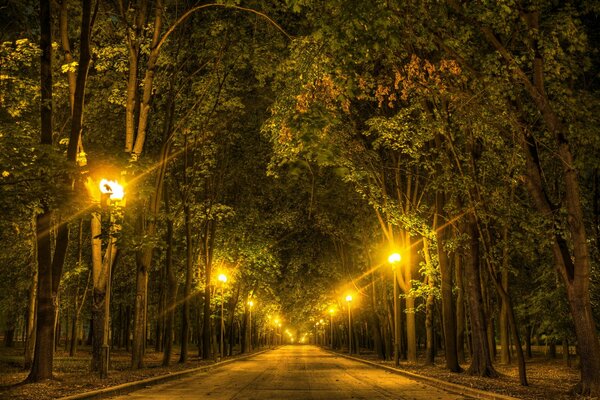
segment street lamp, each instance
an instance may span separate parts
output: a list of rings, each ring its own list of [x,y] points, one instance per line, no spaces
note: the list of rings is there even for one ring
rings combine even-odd
[[[220,335],[220,357],[222,361],[224,354],[224,298],[223,296],[224,286],[227,281],[227,276],[223,274],[219,274],[218,279],[220,283],[221,298],[221,302]]]
[[[351,315],[351,303],[353,299],[352,295],[348,294],[346,297],[348,312],[348,336],[349,340],[348,353],[352,355],[352,336]]]
[[[333,315],[335,312],[336,311],[332,308],[329,309],[330,319],[330,348],[333,349]]]
[[[397,265],[401,260],[400,254],[396,253],[392,253],[388,258],[388,262],[391,264],[393,272],[393,285],[394,307],[394,362],[395,366],[399,366],[400,338],[400,330],[398,308],[398,301],[397,288],[398,284],[397,279]]]
[[[254,302],[252,299],[248,301],[249,311],[249,351],[252,351],[252,307],[254,306]]]
[[[116,252],[116,239],[113,234],[119,230],[119,226],[115,224],[113,225],[111,219],[112,213],[109,208],[108,217],[109,215],[109,238],[106,250],[106,284],[104,304],[104,311],[103,332],[101,352],[101,357],[100,374],[101,378],[106,378],[108,374],[109,359],[110,355],[109,336],[110,329],[109,325],[110,311],[111,283],[111,274],[112,266]],[[102,207],[110,207],[111,201],[118,203],[124,199],[124,188],[116,181],[110,181],[103,178],[99,184],[99,189],[101,193],[101,201]]]

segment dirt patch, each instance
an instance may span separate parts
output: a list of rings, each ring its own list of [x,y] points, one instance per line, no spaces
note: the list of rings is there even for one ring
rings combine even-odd
[[[498,363],[494,365],[500,376],[496,378],[486,378],[468,375],[464,373],[452,373],[444,368],[445,362],[442,357],[437,358],[434,366],[424,366],[424,359],[416,363],[401,361],[400,369],[416,374],[434,378],[444,381],[478,389],[527,400],[577,400],[590,398],[571,394],[570,390],[579,382],[579,372],[578,368],[567,366],[563,359],[551,359],[541,355],[537,355],[526,361],[526,369],[529,386],[520,385],[517,364],[503,365]],[[380,361],[373,353],[363,353],[357,357],[388,366],[393,367],[393,361]],[[468,364],[460,365],[464,370],[468,369]],[[572,365],[577,364],[572,359]]]
[[[197,350],[191,349],[189,360],[184,364],[178,364],[179,354],[177,350],[172,358],[172,365],[168,367],[162,367],[162,354],[149,349],[145,357],[146,368],[134,371],[129,369],[131,355],[127,351],[118,350],[111,352],[111,367],[108,378],[102,379],[90,372],[90,350],[86,348],[78,352],[77,357],[70,357],[62,351],[58,351],[54,360],[54,379],[38,383],[22,384],[29,372],[22,369],[22,352],[17,349],[1,349],[0,354],[0,399],[29,400],[40,400],[53,399],[121,384],[161,375],[165,375],[179,371],[209,365],[214,361],[200,360],[197,356]]]

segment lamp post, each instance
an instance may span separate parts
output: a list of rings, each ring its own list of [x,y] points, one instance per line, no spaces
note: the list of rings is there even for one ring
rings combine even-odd
[[[315,325],[315,343],[317,346],[320,345],[320,338],[319,327],[320,323],[318,322],[316,322]]]
[[[400,338],[400,330],[398,308],[398,301],[397,288],[398,284],[397,279],[397,264],[400,262],[401,258],[400,254],[396,253],[392,253],[388,258],[388,262],[391,264],[393,272],[393,285],[394,307],[394,362],[395,366],[399,366]]]
[[[224,298],[223,296],[224,286],[227,280],[227,276],[221,273],[218,277],[219,283],[220,281],[221,303],[220,328],[220,357],[222,361],[224,354]]]
[[[281,323],[278,323],[278,342],[280,346],[282,344],[281,329],[281,325],[282,327]]]
[[[325,327],[325,321],[322,319],[321,318],[319,322],[321,327],[320,334],[321,346],[325,346],[325,336],[326,332]]]
[[[249,351],[252,351],[252,308],[254,305],[254,301],[252,300],[248,300],[249,312]]]
[[[348,310],[348,336],[349,340],[348,347],[348,353],[352,355],[352,335],[351,314],[351,305],[352,299],[353,299],[351,295],[347,295],[346,298]]]
[[[103,331],[101,351],[100,377],[105,379],[108,375],[108,371],[110,355],[109,337],[110,329],[109,321],[110,315],[111,279],[112,266],[116,251],[116,239],[113,234],[119,230],[119,226],[115,224],[113,226],[111,217],[112,213],[109,207],[108,215],[109,217],[109,237],[107,246],[105,259],[107,260],[106,273],[106,284],[104,304],[104,312]],[[123,186],[116,181],[109,181],[103,178],[99,184],[102,206],[106,206],[110,207],[112,201],[117,203],[123,200],[124,196],[124,191]]]
[[[335,311],[333,308],[331,308],[329,309],[330,319],[330,348],[333,349],[333,315]]]

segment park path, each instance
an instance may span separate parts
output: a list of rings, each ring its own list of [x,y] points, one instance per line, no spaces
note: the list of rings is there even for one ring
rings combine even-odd
[[[404,400],[449,400],[466,398],[393,373],[326,352],[315,346],[286,346],[187,377],[142,389],[113,399],[132,400],[137,399],[152,400],[183,399],[240,400],[307,400],[311,399],[326,400],[358,399],[373,400],[389,399]]]

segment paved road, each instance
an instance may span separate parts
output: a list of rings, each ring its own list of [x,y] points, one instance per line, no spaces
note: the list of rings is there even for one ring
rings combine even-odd
[[[365,364],[330,354],[314,346],[286,346],[264,353],[225,365],[207,372],[139,390],[117,398],[124,400],[142,399],[146,400],[171,399],[252,400],[304,400],[308,399],[331,400],[354,399],[376,400],[385,399],[444,400],[465,398]]]

